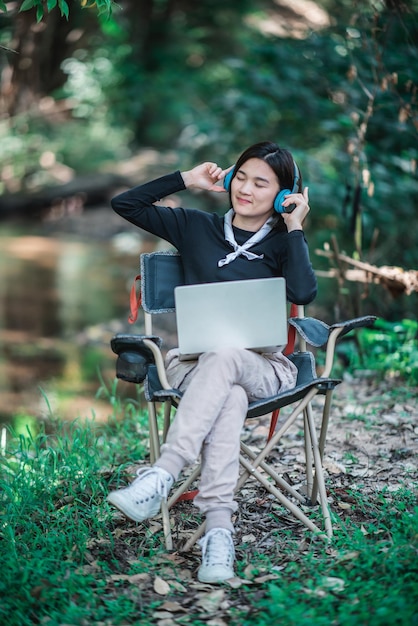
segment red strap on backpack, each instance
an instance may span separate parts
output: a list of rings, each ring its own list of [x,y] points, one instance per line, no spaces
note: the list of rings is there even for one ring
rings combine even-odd
[[[136,286],[137,282],[141,280],[141,275],[137,275],[135,278],[131,288],[130,295],[130,314],[128,318],[128,323],[132,324],[136,322],[138,315],[138,311],[142,304],[142,294],[140,288],[138,296],[136,290]]]

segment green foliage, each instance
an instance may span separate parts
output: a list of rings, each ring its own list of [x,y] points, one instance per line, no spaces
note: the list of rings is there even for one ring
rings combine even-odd
[[[391,378],[398,377],[415,386],[418,382],[418,324],[417,320],[405,319],[399,322],[389,322],[378,318],[373,328],[364,328],[356,332],[356,342],[349,341],[341,343],[338,347],[338,353],[348,364],[350,370],[362,369],[373,370],[384,378]]]
[[[45,18],[46,14],[57,8],[59,9],[61,16],[68,20],[70,13],[70,6],[66,0],[23,0],[18,8],[20,12],[32,10],[35,10],[37,23],[41,21]],[[79,4],[84,8],[96,8],[97,12],[99,16],[104,14],[110,16],[114,7],[118,4],[112,0],[78,0]],[[0,0],[0,11],[7,12],[7,8],[6,1]]]
[[[85,118],[75,119],[58,126],[49,120],[40,118],[34,119],[23,115],[14,119],[11,123],[0,122],[0,139],[2,146],[2,153],[0,157],[0,166],[7,169],[7,181],[0,181],[0,193],[10,192],[9,182],[20,180],[19,191],[30,192],[45,187],[60,184],[54,174],[54,167],[63,165],[64,169],[70,168],[77,173],[96,172],[114,160],[126,158],[129,154],[126,143],[130,139],[126,129],[116,129],[108,125],[103,112],[96,110],[88,122]],[[79,108],[90,106],[90,101],[86,98],[79,100]],[[43,165],[45,157],[48,163]]]
[[[208,1],[189,7],[187,0],[151,3],[126,1],[121,10],[113,11],[109,18],[90,19],[91,11],[70,10],[69,23],[73,18],[72,36],[85,28],[85,34],[72,49],[66,43],[61,67],[67,78],[64,86],[47,93],[59,103],[70,103],[68,119],[62,124],[28,111],[2,123],[1,191],[51,182],[41,160],[46,148],[56,155],[56,161],[79,171],[94,171],[110,160],[123,160],[143,146],[175,150],[184,169],[201,160],[215,160],[227,166],[232,163],[244,146],[261,139],[274,139],[294,151],[310,191],[309,241],[312,248],[321,247],[335,233],[341,250],[377,265],[395,265],[411,269],[418,266],[415,230],[409,226],[415,218],[418,184],[416,176],[417,148],[417,28],[413,2],[351,1],[322,0],[316,4],[330,17],[328,23],[312,27],[305,17],[276,5],[273,10],[267,3]],[[0,43],[8,44],[13,35],[13,22],[0,19]],[[286,24],[280,35],[266,33],[262,25],[269,21]],[[388,303],[392,316],[408,315],[406,304]],[[378,314],[387,315],[377,296],[371,303]],[[46,11],[60,5],[30,0]],[[111,8],[110,0],[95,3],[97,11]],[[317,269],[328,269],[327,261],[314,259]]]

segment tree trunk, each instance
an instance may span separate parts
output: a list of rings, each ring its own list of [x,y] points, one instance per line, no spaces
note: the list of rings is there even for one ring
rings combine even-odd
[[[33,10],[14,13],[13,22],[13,37],[10,47],[14,52],[9,53],[9,66],[3,70],[1,93],[1,116],[12,116],[29,110],[38,103],[41,98],[50,94],[65,83],[66,77],[61,68],[61,62],[71,54],[75,37],[69,37],[70,33],[74,30],[79,14],[75,6],[71,11],[69,20],[62,18],[58,9],[46,14],[43,21],[38,24]]]

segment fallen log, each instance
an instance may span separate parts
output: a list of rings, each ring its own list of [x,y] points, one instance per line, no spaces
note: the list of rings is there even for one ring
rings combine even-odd
[[[115,174],[96,174],[89,176],[76,177],[67,183],[44,188],[33,192],[22,192],[11,194],[3,194],[0,198],[0,219],[38,218],[53,207],[60,203],[75,198],[84,207],[102,206],[109,203],[110,198],[119,188],[127,188],[132,184],[125,177]]]
[[[326,250],[315,250],[315,254],[335,260],[338,266],[325,272],[317,272],[318,275],[330,277],[334,277],[341,280],[346,280],[367,283],[375,283],[380,284],[384,287],[395,297],[399,296],[403,294],[410,295],[414,292],[418,292],[418,270],[405,270],[402,268],[394,266],[375,266],[369,263],[356,260],[347,255]],[[355,267],[357,269],[349,269],[343,265]]]

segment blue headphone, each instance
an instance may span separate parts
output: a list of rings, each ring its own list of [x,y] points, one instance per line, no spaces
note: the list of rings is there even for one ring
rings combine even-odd
[[[292,190],[288,189],[282,189],[275,197],[273,205],[274,209],[277,213],[289,213],[293,211],[296,205],[292,204],[287,207],[283,207],[282,203],[285,199],[286,195],[297,192],[299,185],[300,175],[298,167],[295,161],[293,161],[294,167],[294,177],[293,186]],[[223,186],[229,193],[230,189],[231,183],[235,170],[235,166],[225,177],[223,181]]]

